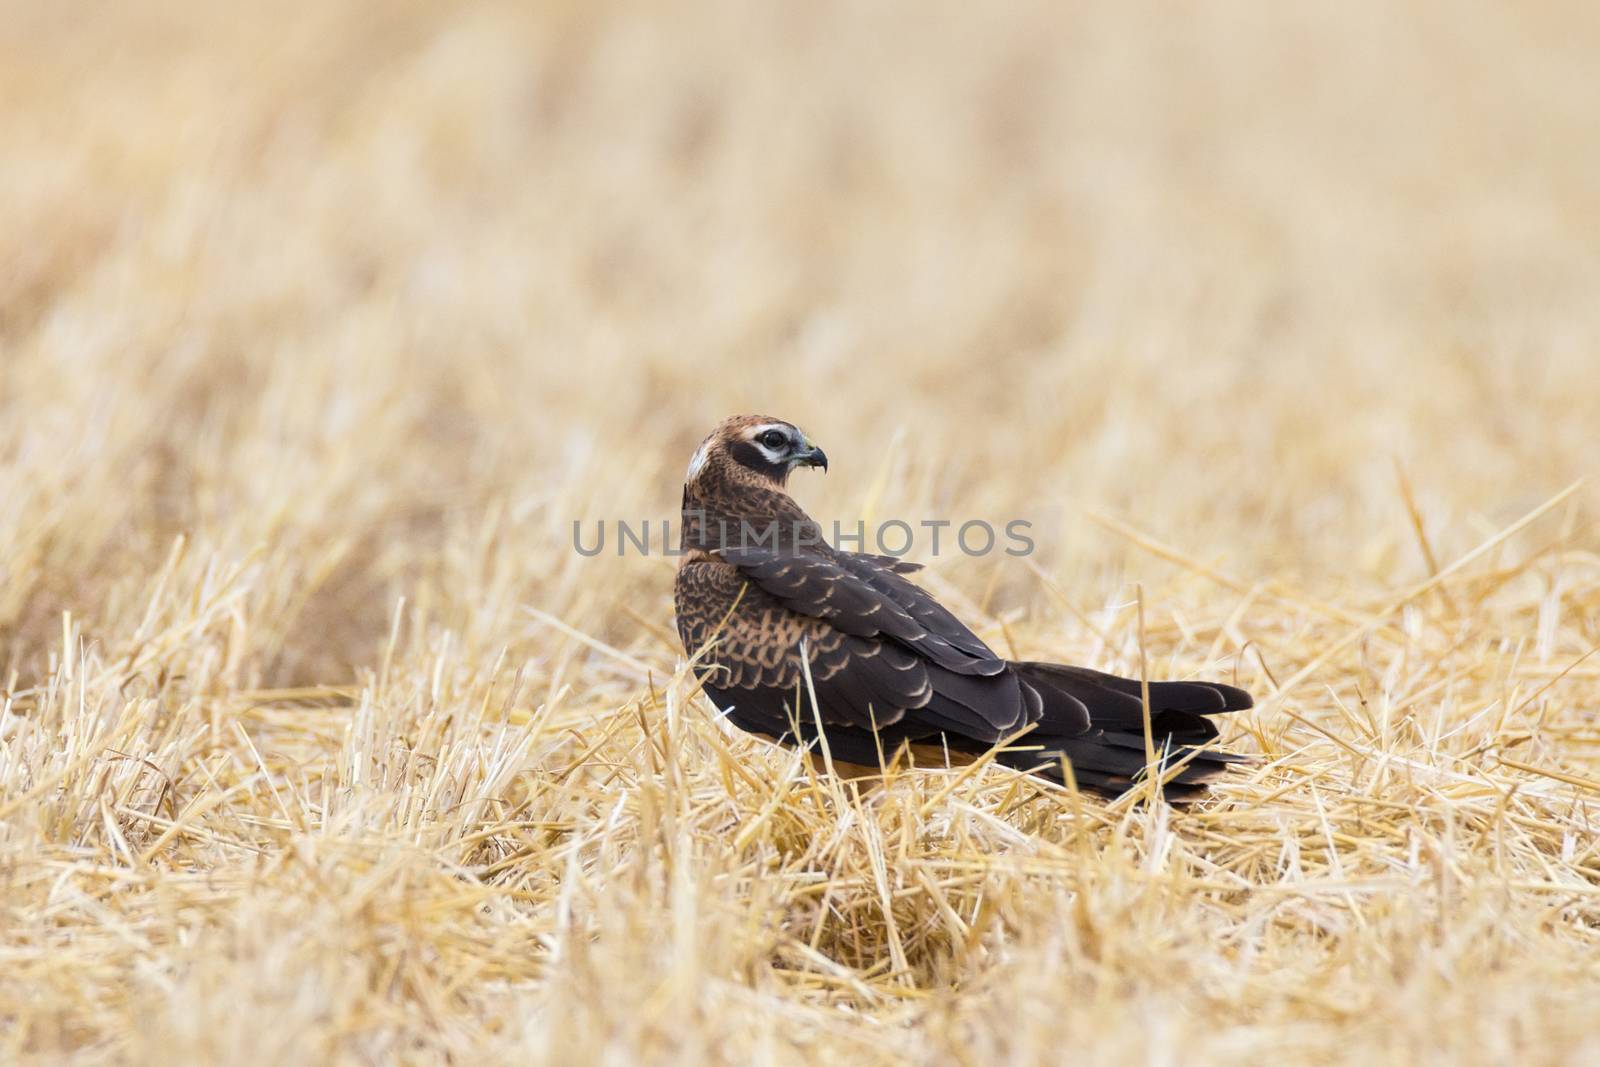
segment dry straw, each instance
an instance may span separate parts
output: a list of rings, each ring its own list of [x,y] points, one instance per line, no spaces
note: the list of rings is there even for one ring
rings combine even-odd
[[[1600,1061],[1600,510],[1597,505],[1600,198],[1593,7],[1016,5],[980,19],[906,6],[728,4],[706,9],[319,4],[268,9],[153,3],[77,19],[49,4],[8,12],[0,54],[0,806],[0,1063],[176,1063],[1591,1063]],[[724,725],[687,677],[670,619],[671,560],[572,552],[571,520],[667,518],[699,434],[734,410],[789,416],[829,450],[834,472],[794,486],[819,519],[1028,518],[1036,556],[930,559],[926,583],[999,650],[1154,677],[1221,677],[1259,696],[1224,736],[1253,759],[1195,808],[1093,800],[993,765],[906,771],[867,793]]]

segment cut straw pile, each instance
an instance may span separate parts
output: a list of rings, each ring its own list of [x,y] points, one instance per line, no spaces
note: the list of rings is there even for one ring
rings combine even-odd
[[[1592,67],[1600,26],[1591,8],[1022,6],[981,18],[916,6],[731,4],[690,10],[408,5],[13,10],[0,45],[0,1060],[6,1063],[194,1063],[1579,1064],[1600,1062],[1600,494],[1600,151]],[[795,495],[821,520],[1027,519],[1038,551],[1024,558],[917,550],[928,586],[999,651],[1160,678],[1211,677],[1249,687],[1259,706],[1224,723],[1227,746],[1252,757],[1196,807],[1091,800],[992,765],[909,771],[864,792],[723,724],[683,669],[660,534],[699,436],[735,411],[790,417],[829,451],[832,474],[795,476]],[[653,552],[579,554],[572,525],[647,520]]]

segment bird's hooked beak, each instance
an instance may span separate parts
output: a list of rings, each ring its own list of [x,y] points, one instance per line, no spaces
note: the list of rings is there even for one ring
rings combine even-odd
[[[814,444],[807,438],[802,438],[803,446],[801,450],[794,455],[792,466],[820,467],[826,473],[828,465],[828,460],[825,452]]]

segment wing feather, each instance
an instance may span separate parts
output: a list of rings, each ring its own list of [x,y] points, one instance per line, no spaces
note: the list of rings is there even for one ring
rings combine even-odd
[[[779,552],[771,549],[727,548],[718,552],[722,559],[735,567],[753,583],[794,612],[826,621],[837,630],[857,636],[891,639],[941,667],[960,674],[999,675],[1005,671],[1007,663],[925,591],[898,575],[885,557],[840,555],[835,558]]]
[[[1039,713],[1038,692],[1023,683],[968,630],[964,639],[947,624],[941,634],[926,629],[906,607],[835,561],[813,557],[741,552],[736,559],[685,566],[680,572],[677,594],[680,626],[687,649],[716,638],[701,667],[702,682],[721,706],[735,705],[750,729],[786,734],[796,707],[809,722],[809,704],[801,698],[800,648],[804,647],[823,720],[831,730],[897,727],[910,740],[947,732],[989,743],[1019,729]],[[918,615],[938,618],[923,604]]]

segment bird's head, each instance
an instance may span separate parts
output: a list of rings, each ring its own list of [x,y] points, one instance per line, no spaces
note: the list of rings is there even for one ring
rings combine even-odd
[[[686,473],[686,483],[694,483],[707,473],[714,472],[732,481],[783,487],[795,467],[820,467],[826,472],[828,458],[799,428],[784,420],[763,416],[735,416],[720,423],[702,442],[692,458]]]

